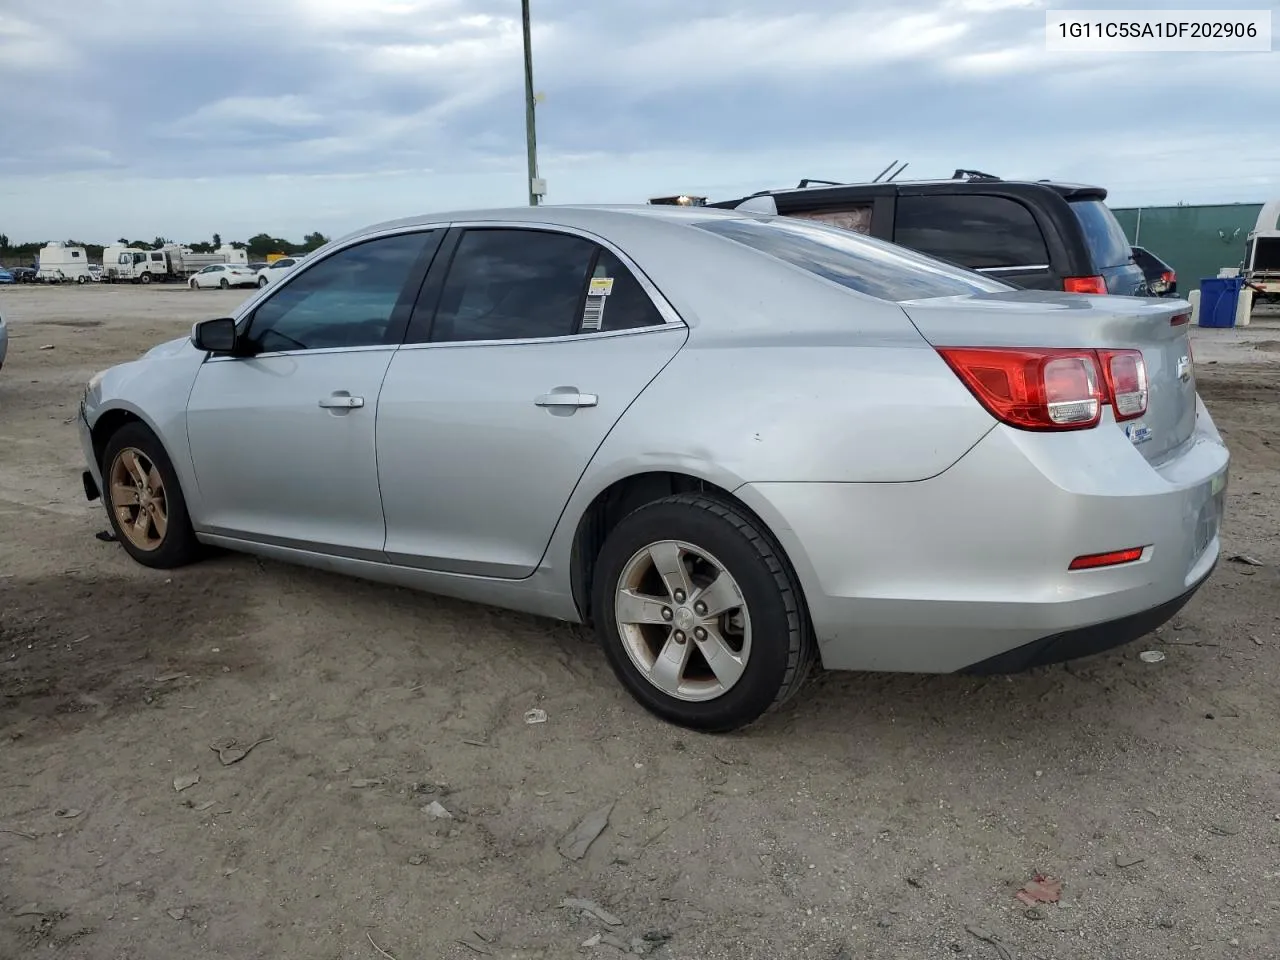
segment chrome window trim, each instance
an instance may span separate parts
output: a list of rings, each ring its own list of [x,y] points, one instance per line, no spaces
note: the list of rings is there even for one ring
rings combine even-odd
[[[973,268],[978,272],[991,273],[1031,270],[1050,270],[1050,264],[1034,264],[1032,265],[1015,265]]]
[[[597,244],[613,253],[632,273],[663,319],[662,325],[611,331],[596,331],[553,337],[532,337],[513,339],[473,340],[371,345],[264,352],[250,357],[219,356],[206,358],[206,362],[212,362],[382,350],[408,350],[454,348],[465,346],[525,345],[601,339],[650,333],[687,325],[667,299],[634,260],[611,241],[585,229],[540,221],[510,220],[467,220],[400,225],[351,237],[329,249],[321,248],[323,255],[313,260],[306,259],[278,281],[260,288],[232,316],[238,328],[264,302],[281,291],[297,277],[340,252],[369,241],[407,234],[459,228],[531,229],[570,234]]]

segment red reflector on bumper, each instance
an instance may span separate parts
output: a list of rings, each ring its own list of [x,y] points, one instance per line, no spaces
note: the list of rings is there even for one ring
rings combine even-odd
[[[1133,562],[1141,558],[1144,548],[1136,547],[1123,550],[1080,556],[1071,561],[1069,570],[1083,570],[1111,566]]]

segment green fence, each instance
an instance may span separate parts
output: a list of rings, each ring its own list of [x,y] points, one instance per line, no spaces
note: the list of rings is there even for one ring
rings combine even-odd
[[[1132,244],[1146,248],[1172,265],[1178,276],[1178,291],[1182,296],[1199,287],[1200,279],[1216,277],[1220,268],[1240,266],[1244,258],[1247,235],[1254,227],[1262,205],[1241,203],[1204,206],[1181,206],[1113,209],[1114,213]]]

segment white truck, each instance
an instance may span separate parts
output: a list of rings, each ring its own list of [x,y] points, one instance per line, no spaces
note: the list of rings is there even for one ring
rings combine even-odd
[[[1255,303],[1280,303],[1280,200],[1273,200],[1263,205],[1253,231],[1248,236],[1242,274],[1253,290],[1253,298]]]
[[[154,282],[183,281],[208,266],[215,264],[228,264],[247,265],[248,260],[246,251],[225,245],[213,253],[195,253],[188,248],[177,244],[170,244],[155,250],[143,250],[118,244],[104,247],[104,280],[111,282],[130,282],[148,284]]]
[[[86,283],[92,280],[86,251],[84,247],[72,246],[60,241],[47,243],[39,252],[37,259],[37,270],[36,277],[38,281],[56,283],[69,282]]]

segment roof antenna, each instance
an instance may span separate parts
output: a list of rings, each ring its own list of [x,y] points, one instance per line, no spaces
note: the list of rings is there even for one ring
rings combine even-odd
[[[874,178],[872,182],[876,183],[880,182],[881,178],[893,168],[897,165],[898,161],[895,159]]]
[[[897,176],[903,172],[909,164],[909,162],[903,162],[903,164],[889,176],[885,182],[892,182]]]

